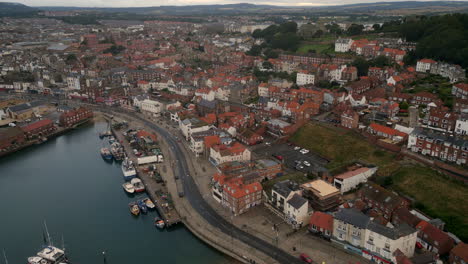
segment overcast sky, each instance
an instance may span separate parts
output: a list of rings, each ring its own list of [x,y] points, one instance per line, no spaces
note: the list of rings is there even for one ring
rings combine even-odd
[[[16,2],[31,6],[68,6],[91,7],[138,7],[149,6],[172,5],[188,5],[211,4],[225,4],[242,3],[263,4],[289,6],[311,6],[334,5],[360,3],[365,3],[382,2],[379,0],[315,0],[311,1],[303,0],[230,0],[76,0],[72,1],[68,0],[5,0],[8,2]],[[401,1],[407,1],[405,0],[392,0],[392,2]]]

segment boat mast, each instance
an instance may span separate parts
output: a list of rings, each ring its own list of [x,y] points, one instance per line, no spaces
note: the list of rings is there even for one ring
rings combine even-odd
[[[3,253],[5,264],[8,264],[8,262],[5,251],[3,248]]]
[[[64,238],[63,233],[61,239],[62,237],[62,250],[65,251],[65,247]]]
[[[48,246],[53,246],[53,245],[50,235],[48,231],[47,225],[45,219],[44,221],[44,225],[46,233],[47,238]]]

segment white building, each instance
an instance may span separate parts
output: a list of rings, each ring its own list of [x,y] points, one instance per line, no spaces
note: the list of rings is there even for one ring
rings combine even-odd
[[[215,99],[215,92],[211,89],[197,89],[195,92],[195,96],[198,96],[205,100],[210,101],[216,100]]]
[[[335,45],[335,52],[345,52],[349,51],[353,42],[353,40],[352,39],[340,38],[336,40]]]
[[[188,119],[181,120],[179,123],[179,127],[186,140],[189,141],[190,138],[192,133],[200,132],[209,130],[212,126],[197,118],[186,118]]]
[[[462,113],[457,120],[455,126],[455,133],[461,135],[468,135],[468,110],[464,110],[466,111]]]
[[[424,73],[430,72],[432,65],[433,65],[437,62],[436,61],[429,59],[424,59],[417,61],[416,70],[418,72],[426,72]]]
[[[67,85],[68,89],[75,90],[79,90],[81,89],[80,82],[80,78],[77,76],[68,76],[66,80],[67,80]]]
[[[339,189],[342,194],[349,191],[354,189],[361,183],[367,182],[367,179],[373,175],[377,171],[378,167],[370,168],[366,167],[362,167],[355,170],[345,172],[334,177],[334,181],[333,183],[335,187]]]
[[[394,228],[387,227],[377,223],[370,221],[365,232],[365,248],[370,251],[377,254],[382,257],[389,260],[393,259],[393,254],[398,248],[406,257],[411,258],[414,254],[415,246],[417,238],[417,230],[406,224],[400,225]]]
[[[133,97],[133,106],[136,108],[141,109],[141,105],[144,100],[148,99],[148,96],[146,95],[140,95]]]
[[[342,209],[334,215],[333,232],[333,237],[340,241],[346,242],[356,247],[363,249],[362,253],[363,257],[378,263],[386,263],[393,260],[393,253],[398,250],[410,258],[414,255],[415,246],[417,238],[418,231],[405,223],[395,227],[390,227],[382,225],[371,220],[372,219],[356,209]],[[385,262],[382,259],[388,260]]]
[[[300,85],[313,84],[315,83],[315,75],[307,73],[308,72],[298,72],[297,75],[296,81],[297,85],[302,86]]]
[[[215,99],[216,99],[224,101],[228,101],[231,93],[230,89],[226,87],[221,87],[217,88],[214,88],[215,95]]]
[[[150,116],[155,116],[153,117],[159,116],[164,109],[164,107],[160,102],[148,99],[144,99],[140,104],[141,106],[141,111],[145,114],[149,115]]]
[[[215,145],[210,148],[210,153],[209,160],[216,166],[223,163],[227,162],[238,161],[247,161],[251,160],[251,152],[245,146],[237,142],[230,146],[227,146],[223,144]]]
[[[276,183],[273,187],[269,203],[273,206],[274,210],[281,214],[284,218],[286,222],[290,224],[295,228],[299,228],[307,224],[311,214],[311,211],[309,211],[309,207],[308,200],[302,197],[302,192],[299,187],[297,183],[287,180]]]
[[[258,87],[258,95],[261,97],[268,97],[269,93],[269,89],[267,84],[265,83],[261,83]]]

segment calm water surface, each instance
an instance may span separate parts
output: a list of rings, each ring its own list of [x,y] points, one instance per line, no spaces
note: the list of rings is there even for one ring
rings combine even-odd
[[[45,220],[55,245],[61,246],[63,235],[67,252],[73,263],[86,264],[103,263],[102,251],[107,251],[107,264],[196,263],[232,263],[228,259],[195,237],[183,226],[171,231],[159,231],[151,224],[155,213],[136,217],[131,216],[127,204],[137,198],[128,196],[122,188],[123,179],[119,164],[107,163],[100,157],[99,150],[105,143],[105,139],[101,141],[98,137],[98,133],[106,128],[106,123],[93,123],[85,126],[48,142],[0,159],[0,250],[5,249],[9,264],[17,264],[26,263],[26,259],[38,251],[43,243],[42,227]],[[3,263],[3,258],[0,253],[0,263]]]

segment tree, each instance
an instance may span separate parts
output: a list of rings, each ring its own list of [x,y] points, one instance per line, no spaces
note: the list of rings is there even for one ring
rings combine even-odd
[[[381,55],[373,59],[370,63],[372,66],[379,67],[389,66],[391,63],[390,64],[390,59],[385,56]]]
[[[252,32],[252,37],[256,39],[264,37],[263,36],[263,34],[261,29],[257,29]]]
[[[272,48],[281,49],[285,50],[296,51],[298,47],[300,42],[300,38],[294,33],[290,32],[291,33],[284,33],[275,35],[275,36],[271,43]]]
[[[409,109],[409,105],[406,101],[402,101],[401,103],[400,101],[399,108],[403,110],[407,110]]]
[[[262,64],[262,67],[266,69],[273,69],[273,65],[272,63],[268,61],[264,61]]]
[[[320,29],[316,31],[313,36],[315,38],[319,38],[324,34],[323,30]]]
[[[247,55],[254,56],[259,56],[261,54],[262,50],[261,46],[259,45],[253,45],[250,50],[246,52]]]
[[[342,34],[343,31],[338,24],[334,23],[333,24],[329,24],[324,27],[330,32],[330,33],[338,35]]]
[[[279,28],[279,32],[284,33],[296,33],[297,31],[297,24],[298,23],[292,21],[288,22],[280,24]]]
[[[353,24],[348,28],[346,33],[351,36],[358,35],[360,35],[362,32],[364,28],[364,26],[359,24]]]
[[[67,65],[69,65],[75,63],[77,60],[77,58],[75,54],[71,54],[67,55],[67,56],[65,61]]]
[[[121,52],[126,49],[126,48],[120,45],[118,46],[116,45],[112,45],[111,47],[103,51],[103,53],[111,53],[112,55],[116,55],[120,53]]]
[[[368,61],[363,58],[359,57],[360,58],[356,58],[352,63],[353,64],[351,65],[356,67],[358,71],[358,75],[361,76],[365,76],[367,75],[369,66],[370,66]]]
[[[415,51],[412,50],[407,52],[403,59],[404,64],[407,65],[415,65],[417,63],[417,59]]]
[[[265,57],[268,58],[278,58],[279,56],[278,52],[275,51],[269,48],[265,50],[264,53]]]

